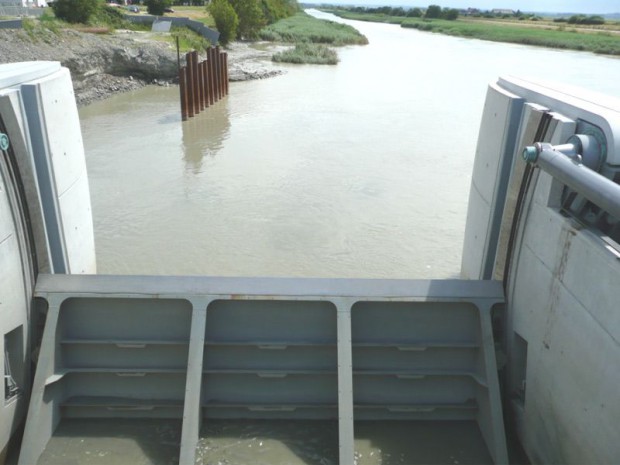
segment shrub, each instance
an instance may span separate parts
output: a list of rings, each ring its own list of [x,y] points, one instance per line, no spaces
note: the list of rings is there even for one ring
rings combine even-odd
[[[601,25],[605,24],[605,20],[603,17],[596,15],[592,15],[594,16],[589,16],[587,19],[587,24],[592,25]]]
[[[97,23],[95,24],[105,25],[113,29],[129,28],[131,26],[125,18],[123,12],[118,8],[114,8],[106,6],[98,9],[95,13],[91,18],[91,23]]]
[[[442,11],[441,16],[443,19],[450,20],[455,20],[457,19],[459,15],[459,11],[457,9],[449,8],[444,8]]]
[[[568,19],[568,23],[571,24],[594,25],[601,25],[605,23],[605,19],[603,17],[595,15],[590,16],[580,15],[573,15]]]
[[[234,40],[236,37],[239,19],[234,9],[228,1],[229,0],[213,0],[211,4],[208,6],[208,10],[215,22],[216,27],[220,34],[219,40],[221,44],[225,45]]]
[[[307,63],[312,64],[337,64],[338,60],[336,52],[325,45],[319,44],[299,43],[301,44],[296,44],[294,49],[288,50],[275,54],[272,59],[276,62],[284,62],[298,64],[303,64]]]
[[[152,15],[159,16],[164,15],[166,9],[170,7],[173,1],[170,0],[145,0],[145,4],[147,5],[147,12]]]
[[[51,5],[56,17],[69,23],[87,23],[91,17],[97,10],[99,8],[99,4],[97,0],[56,0]]]

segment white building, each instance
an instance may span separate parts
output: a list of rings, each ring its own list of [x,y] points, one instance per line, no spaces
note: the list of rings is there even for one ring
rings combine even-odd
[[[28,7],[32,8],[37,7],[44,7],[48,6],[48,5],[46,0],[31,0],[33,1],[25,0],[0,0],[0,8],[7,7]]]

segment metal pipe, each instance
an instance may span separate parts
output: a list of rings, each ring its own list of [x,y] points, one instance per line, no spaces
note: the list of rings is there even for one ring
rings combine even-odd
[[[579,157],[570,158],[549,144],[536,143],[534,147],[526,147],[523,153],[523,158],[539,167],[552,176],[580,194],[614,217],[620,220],[620,186],[614,182],[582,164]]]

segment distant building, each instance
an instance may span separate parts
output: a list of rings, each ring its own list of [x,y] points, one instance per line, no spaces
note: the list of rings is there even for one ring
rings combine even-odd
[[[43,7],[47,6],[47,0],[35,0],[31,1],[27,0],[0,0],[0,8],[5,7]]]
[[[459,10],[459,13],[463,16],[470,16],[480,14],[480,10],[476,8],[469,8],[465,9]]]
[[[510,9],[494,9],[490,11],[492,12],[491,13],[495,15],[515,15],[515,11]]]

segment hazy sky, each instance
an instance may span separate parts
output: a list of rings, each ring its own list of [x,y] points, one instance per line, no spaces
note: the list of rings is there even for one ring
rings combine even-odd
[[[613,13],[620,12],[620,0],[334,0],[335,3],[362,5],[405,5],[425,7],[431,4],[436,4],[443,7],[464,8],[472,7],[487,10],[497,8],[501,8],[525,11],[554,12],[565,12],[586,13],[590,14],[597,13]],[[322,0],[326,3],[330,2]]]

